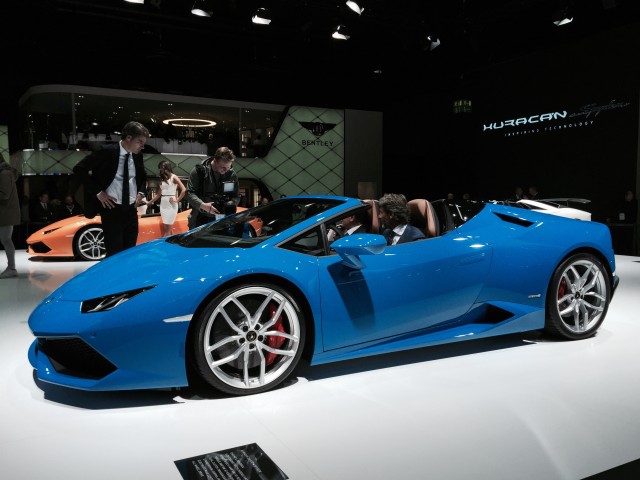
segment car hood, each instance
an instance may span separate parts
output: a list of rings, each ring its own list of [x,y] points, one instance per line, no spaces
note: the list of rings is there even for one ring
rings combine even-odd
[[[230,272],[236,257],[229,255],[229,248],[204,249],[200,248],[186,248],[164,241],[167,239],[158,239],[126,250],[104,260],[76,276],[61,286],[52,296],[66,300],[82,300],[166,283],[183,282],[202,282],[221,276],[223,271]]]

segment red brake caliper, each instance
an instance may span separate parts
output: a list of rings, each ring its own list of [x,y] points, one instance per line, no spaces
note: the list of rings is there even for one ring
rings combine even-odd
[[[269,336],[267,342],[268,346],[272,348],[277,349],[285,342],[285,338],[278,336]],[[274,331],[285,332],[284,328],[282,324],[282,317],[280,316],[271,328],[270,331]],[[274,353],[267,352],[265,356],[265,360],[267,366],[273,363],[278,355]],[[269,305],[270,311],[270,317],[274,316],[276,309],[276,305],[274,304]]]
[[[567,287],[566,280],[564,279],[562,279],[558,289],[558,294],[557,298],[559,299],[563,297],[565,295]]]

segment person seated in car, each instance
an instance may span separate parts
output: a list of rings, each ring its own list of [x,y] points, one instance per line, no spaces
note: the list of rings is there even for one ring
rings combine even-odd
[[[365,210],[360,210],[354,214],[346,217],[339,221],[336,225],[336,229],[330,229],[327,234],[328,240],[331,242],[342,236],[349,235],[356,233],[367,233],[365,225],[367,218],[366,219],[367,214]]]
[[[401,194],[384,194],[379,201],[380,220],[383,226],[382,234],[387,240],[387,245],[394,245],[427,238],[421,230],[414,226],[409,224],[410,213],[406,197]]]

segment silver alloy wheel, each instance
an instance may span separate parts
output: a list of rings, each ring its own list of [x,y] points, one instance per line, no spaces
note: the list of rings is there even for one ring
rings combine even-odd
[[[234,291],[222,299],[207,319],[202,337],[202,345],[205,361],[211,372],[218,380],[235,389],[244,390],[262,390],[272,384],[277,384],[286,377],[300,357],[302,332],[300,318],[297,309],[288,296],[267,285],[244,287]]]
[[[601,318],[606,312],[609,297],[608,293],[609,287],[607,276],[601,264],[587,257],[578,259],[568,264],[561,273],[559,282],[557,283],[556,300],[557,313],[564,327],[573,333],[582,335],[596,329],[601,322]]]
[[[106,254],[106,249],[104,241],[104,234],[102,228],[98,226],[93,226],[82,230],[75,240],[75,252],[77,256],[83,260],[91,261],[92,260],[100,260],[104,258]]]

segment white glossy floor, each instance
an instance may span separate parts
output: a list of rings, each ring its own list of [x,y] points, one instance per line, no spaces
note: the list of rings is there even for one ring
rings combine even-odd
[[[32,339],[27,323],[31,310],[51,290],[92,263],[30,261],[24,251],[18,251],[18,278],[0,280],[0,479],[182,479],[174,461],[256,442],[289,478],[298,480],[387,479],[581,479],[640,458],[640,257],[617,256],[620,283],[603,326],[596,337],[580,342],[551,342],[533,334],[473,342],[311,368],[300,368],[297,381],[273,392],[241,398],[196,395],[188,390],[93,393],[69,390],[35,382],[26,354]],[[4,252],[0,252],[0,267],[5,267]]]

